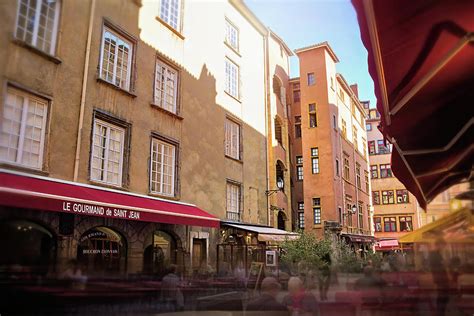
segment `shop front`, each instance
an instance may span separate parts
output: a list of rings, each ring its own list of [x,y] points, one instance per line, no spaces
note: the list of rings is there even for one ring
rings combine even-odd
[[[225,276],[235,275],[235,271],[243,271],[248,277],[254,267],[260,265],[266,274],[271,274],[278,275],[279,271],[279,244],[284,241],[299,238],[298,234],[271,227],[230,222],[221,222],[221,243],[217,245],[217,261],[218,275]]]
[[[0,270],[6,276],[18,274],[46,275],[59,275],[72,264],[78,264],[87,276],[119,276],[134,274],[162,276],[171,264],[177,264],[180,272],[187,272],[190,249],[189,231],[199,231],[201,235],[208,236],[213,229],[219,227],[219,219],[193,205],[166,200],[104,188],[4,170],[0,170],[0,250],[2,254],[0,261]]]
[[[346,242],[351,248],[352,249],[358,253],[363,257],[364,256],[369,252],[371,252],[372,249],[375,242],[375,237],[368,235],[350,234],[346,233],[342,233],[341,236],[342,240]]]

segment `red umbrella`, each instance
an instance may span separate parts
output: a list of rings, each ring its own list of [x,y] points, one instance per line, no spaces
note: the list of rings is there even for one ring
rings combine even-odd
[[[377,108],[382,117],[380,128],[386,139],[393,144],[392,167],[394,174],[416,197],[423,208],[438,194],[450,186],[472,176],[474,152],[474,1],[470,0],[440,1],[426,0],[352,0],[358,16],[362,40],[368,52],[369,71],[375,83],[375,93],[377,97]]]

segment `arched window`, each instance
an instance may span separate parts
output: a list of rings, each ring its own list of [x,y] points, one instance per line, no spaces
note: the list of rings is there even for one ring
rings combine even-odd
[[[276,181],[278,181],[280,179],[284,180],[285,165],[284,167],[284,165],[279,159],[276,164]]]
[[[276,117],[274,121],[275,133],[275,138],[281,146],[283,143],[283,139],[282,126],[279,119],[277,118]]]
[[[154,231],[152,238],[152,243],[145,248],[144,255],[144,272],[147,273],[160,275],[164,275],[170,264],[177,264],[177,244],[175,239],[169,234],[163,231]]]
[[[56,238],[51,232],[39,224],[26,220],[8,220],[0,222],[0,269],[7,271],[3,268],[14,266],[23,267],[22,271],[17,273],[27,273],[45,275],[54,262],[56,250]],[[13,276],[16,272],[12,271],[10,276]]]
[[[119,233],[109,227],[99,226],[86,231],[79,240],[77,257],[79,262],[87,269],[88,273],[96,273],[100,274],[105,273],[109,273],[125,272],[127,253],[127,246],[125,238]]]
[[[286,215],[281,211],[278,212],[277,223],[277,228],[283,230],[285,230],[285,225]]]

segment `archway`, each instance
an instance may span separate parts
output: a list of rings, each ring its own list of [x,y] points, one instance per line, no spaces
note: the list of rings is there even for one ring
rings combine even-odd
[[[97,274],[120,273],[125,272],[126,268],[127,250],[127,244],[125,238],[119,233],[108,227],[100,226],[91,229],[82,234],[78,244],[77,257],[80,264],[87,270],[89,274]]]
[[[19,274],[34,274],[45,275],[54,263],[56,252],[56,238],[48,229],[34,222],[20,219],[8,220],[0,222],[0,266],[12,275]]]
[[[283,230],[285,230],[285,227],[286,215],[281,211],[278,212],[277,221],[277,228]]]
[[[173,236],[166,232],[158,230],[158,231],[153,232],[152,243],[144,249],[144,254],[143,261],[144,259],[143,268],[144,272],[148,274],[153,274],[162,276],[166,271],[170,264],[177,264],[177,244],[176,240]]]

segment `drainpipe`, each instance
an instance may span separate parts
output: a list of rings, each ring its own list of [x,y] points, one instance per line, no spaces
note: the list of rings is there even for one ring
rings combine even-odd
[[[357,170],[356,163],[357,165],[356,156],[356,150],[354,145],[354,140],[353,138],[352,144],[353,149],[354,165],[354,180],[355,180],[354,184],[356,195],[356,199],[355,204],[357,211],[356,210],[357,225],[357,229],[360,229],[359,214],[359,189],[357,185],[357,177],[356,168]],[[352,110],[351,111],[351,130],[354,125],[353,122],[353,117]],[[351,104],[351,109],[352,109],[352,105]]]
[[[87,82],[89,66],[91,45],[91,39],[93,27],[93,21],[95,10],[96,0],[91,0],[91,4],[89,18],[89,22],[87,39],[84,69],[83,75],[81,96],[80,109],[78,128],[77,133],[76,148],[75,155],[74,170],[73,181],[77,183],[78,177],[79,165],[80,161],[81,143],[81,138],[83,126],[84,113],[86,92],[87,90]]]
[[[264,81],[266,93],[265,102],[265,118],[266,122],[265,126],[266,132],[265,142],[266,146],[266,172],[267,190],[270,190],[270,177],[269,179],[270,171],[270,164],[269,159],[270,155],[269,150],[269,125],[271,121],[268,116],[271,115],[271,109],[269,109],[270,104],[269,71],[269,48],[268,39],[270,35],[267,27],[267,33],[264,37],[264,64],[265,72]],[[271,217],[270,204],[270,196],[266,194],[267,206],[267,226],[273,227],[270,217]]]

